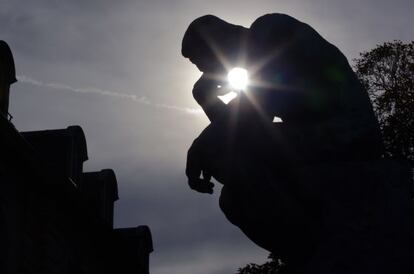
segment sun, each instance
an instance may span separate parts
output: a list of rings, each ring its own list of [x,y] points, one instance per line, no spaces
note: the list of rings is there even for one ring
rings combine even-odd
[[[246,69],[239,67],[235,67],[229,71],[227,78],[229,83],[231,87],[237,91],[243,91],[247,88],[249,80],[248,77],[248,73]]]

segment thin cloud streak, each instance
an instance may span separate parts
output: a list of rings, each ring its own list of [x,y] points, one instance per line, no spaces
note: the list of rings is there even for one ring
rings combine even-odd
[[[67,85],[59,83],[48,83],[29,77],[25,75],[18,75],[17,78],[19,82],[36,86],[49,88],[53,89],[62,90],[78,93],[96,94],[104,96],[109,96],[117,98],[131,100],[138,103],[154,107],[188,113],[189,114],[201,114],[202,110],[199,108],[190,108],[152,102],[144,96],[140,97],[134,94],[123,93],[115,91],[105,90],[100,89],[92,87],[82,88],[77,88]]]

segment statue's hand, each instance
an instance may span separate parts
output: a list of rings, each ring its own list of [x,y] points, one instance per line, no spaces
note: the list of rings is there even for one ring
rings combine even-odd
[[[214,184],[207,179],[203,179],[199,178],[194,180],[193,179],[189,179],[188,183],[191,189],[201,193],[205,193],[212,194],[213,192]]]
[[[212,194],[214,185],[211,181],[210,183],[211,176],[207,170],[207,167],[203,163],[205,159],[204,158],[202,151],[203,148],[199,138],[197,138],[189,149],[187,157],[186,174],[188,178],[188,183],[190,188],[201,193],[207,193]]]
[[[203,109],[205,113],[211,122],[216,121],[226,112],[227,106],[217,97],[225,94],[230,91],[226,88],[220,86],[224,85],[220,79],[216,79],[213,75],[209,75],[205,72],[195,84],[193,88],[193,94],[194,98],[197,102]]]

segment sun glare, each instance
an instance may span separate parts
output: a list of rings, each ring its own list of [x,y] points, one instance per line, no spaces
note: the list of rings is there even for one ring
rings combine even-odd
[[[273,123],[282,123],[283,121],[280,117],[274,116],[273,121]]]
[[[239,67],[238,67],[231,69],[228,74],[228,81],[231,87],[235,89],[237,91],[245,90],[248,84],[248,74],[247,70]]]
[[[218,96],[217,96],[224,104],[228,104],[230,102],[235,98],[237,97],[238,93],[237,93],[233,91],[230,92],[224,95]]]

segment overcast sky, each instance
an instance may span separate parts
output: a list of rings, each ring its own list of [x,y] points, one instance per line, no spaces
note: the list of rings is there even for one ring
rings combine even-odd
[[[120,199],[117,203],[115,222],[117,227],[149,225],[153,234],[155,251],[151,256],[151,273],[187,274],[194,273],[229,274],[249,262],[261,263],[266,260],[267,253],[249,242],[239,230],[226,221],[218,206],[219,185],[213,196],[194,193],[187,187],[184,172],[186,152],[192,141],[208,123],[191,96],[192,86],[200,74],[194,65],[180,55],[181,38],[190,22],[201,15],[214,14],[229,22],[247,27],[260,15],[273,12],[286,13],[313,26],[321,35],[341,49],[351,61],[359,52],[373,48],[376,44],[397,39],[410,42],[414,37],[413,0],[346,0],[225,1],[175,0],[122,1],[100,0],[45,1],[0,0],[0,39],[7,41],[14,53],[19,82],[12,87],[10,112],[14,115],[14,125],[21,131],[60,128],[72,125],[81,125],[87,137],[89,160],[86,164],[87,172],[111,167],[117,174]]]

